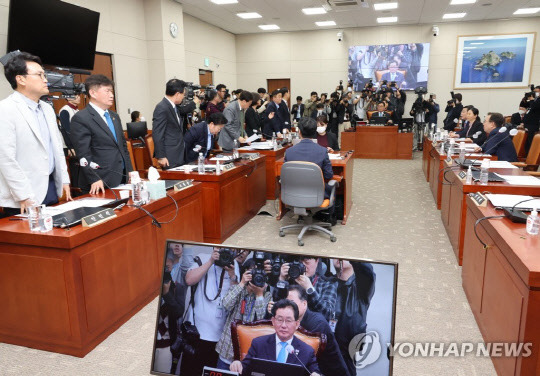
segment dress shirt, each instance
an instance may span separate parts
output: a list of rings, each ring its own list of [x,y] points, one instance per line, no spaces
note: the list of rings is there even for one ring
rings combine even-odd
[[[35,118],[39,127],[41,137],[43,141],[46,150],[48,154],[49,175],[53,173],[55,166],[55,162],[52,142],[50,134],[49,129],[45,115],[41,106],[38,102],[33,101],[24,95],[16,91],[15,92],[17,96],[18,94],[27,105],[31,111]]]
[[[282,346],[280,342],[282,342],[277,335],[275,335],[276,339],[276,361],[277,359],[279,354],[282,348]],[[287,344],[292,346],[292,341],[294,337],[294,336],[287,341],[285,341]],[[285,359],[287,359],[288,353],[287,354],[287,355]]]

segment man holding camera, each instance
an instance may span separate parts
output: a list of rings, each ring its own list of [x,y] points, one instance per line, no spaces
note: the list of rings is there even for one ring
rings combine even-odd
[[[190,321],[195,325],[201,338],[196,345],[193,353],[183,352],[181,371],[181,376],[200,376],[204,366],[216,367],[219,355],[216,351],[216,345],[221,336],[227,316],[223,303],[223,299],[231,286],[238,283],[237,271],[239,266],[235,260],[234,250],[214,248],[212,254],[204,253],[199,254],[190,268],[185,277],[186,284],[195,290],[193,297],[193,307],[191,311]]]
[[[315,106],[317,102],[318,96],[317,92],[313,91],[312,93],[311,91],[310,97],[306,102],[304,106],[304,112],[303,116],[305,117],[309,117],[312,113],[315,108]]]
[[[448,114],[445,120],[444,125],[444,130],[453,131],[457,125],[463,108],[462,101],[462,96],[460,93],[452,94],[452,99],[448,103],[447,109]]]

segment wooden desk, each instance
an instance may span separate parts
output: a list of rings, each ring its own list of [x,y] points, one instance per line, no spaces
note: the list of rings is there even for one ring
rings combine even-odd
[[[341,151],[355,150],[354,158],[379,159],[412,159],[413,133],[398,133],[398,126],[357,126],[341,133]]]
[[[266,156],[262,156],[254,161],[246,160],[235,163],[236,167],[228,171],[224,171],[219,175],[212,173],[199,174],[195,171],[187,174],[180,171],[159,171],[162,179],[193,179],[202,183],[202,196],[203,206],[202,210],[204,241],[212,243],[223,243],[226,239],[258,213],[259,209],[266,204]],[[207,164],[212,163],[207,160]]]
[[[540,366],[540,237],[527,235],[524,224],[511,223],[507,218],[484,220],[476,227],[479,237],[489,246],[486,250],[474,235],[474,225],[477,219],[488,216],[501,215],[502,211],[494,209],[491,204],[484,208],[476,206],[471,199],[466,199],[466,212],[465,243],[463,257],[462,280],[463,287],[476,321],[486,343],[494,342],[517,343],[532,343],[532,354],[528,357],[493,357],[492,360],[499,376],[530,375],[537,375]]]
[[[345,226],[352,206],[352,189],[354,165],[354,160],[351,152],[340,152],[340,155],[344,158],[339,160],[331,160],[334,175],[340,176],[341,180],[335,194],[343,196],[344,208],[344,212],[343,219],[341,223]],[[287,211],[280,199],[280,210],[276,220],[280,220]],[[281,169],[284,162],[283,158],[276,162],[276,174],[279,178]]]
[[[475,183],[468,185],[458,177],[459,170],[452,170],[446,174],[449,183],[443,186],[441,205],[441,217],[460,266],[462,264],[466,218],[466,199],[468,193],[479,192],[488,192],[496,194],[512,194],[531,195],[533,196],[540,195],[540,186],[511,185],[505,182],[501,183],[491,182],[486,185],[482,185]],[[494,168],[489,171],[507,175],[515,175],[528,176],[521,169],[506,169]],[[445,166],[449,166],[445,160]]]
[[[128,206],[116,212],[118,217],[92,228],[84,228],[80,225],[69,229],[55,229],[45,234],[29,232],[27,221],[10,221],[6,218],[0,220],[0,312],[0,341],[12,344],[83,357],[159,294],[161,284],[165,239],[170,238],[203,241],[201,212],[202,204],[201,191],[202,185],[197,184],[185,190],[170,193],[179,206],[179,214],[173,222],[158,228],[151,224],[151,219],[140,210]],[[144,205],[161,222],[173,219],[175,207],[171,200],[167,197]],[[107,197],[113,198],[111,193],[107,191]]]
[[[424,136],[423,141],[423,146],[422,165],[422,169],[424,173],[427,182],[428,181],[429,183],[430,177],[430,166],[431,156],[430,154],[433,147],[433,144],[431,140],[426,136]]]
[[[280,159],[284,158],[285,150],[293,145],[289,143],[285,147],[280,148],[276,151],[272,150],[243,150],[239,149],[239,153],[254,153],[256,152],[266,157],[266,200],[275,200],[278,196],[277,190],[276,161]]]

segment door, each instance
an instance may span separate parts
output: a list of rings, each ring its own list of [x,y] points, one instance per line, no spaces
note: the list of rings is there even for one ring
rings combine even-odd
[[[282,79],[267,79],[267,84],[268,92],[271,94],[274,90],[286,87],[289,89],[289,93],[291,93],[290,79],[289,78],[286,78]],[[289,96],[289,100],[287,102],[289,109],[291,108],[291,101]]]
[[[213,85],[213,72],[208,70],[199,70],[199,82],[200,86],[204,88],[205,87],[209,85]]]

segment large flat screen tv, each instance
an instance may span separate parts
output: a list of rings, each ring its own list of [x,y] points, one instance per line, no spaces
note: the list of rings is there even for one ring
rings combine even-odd
[[[9,9],[8,32],[7,52],[18,50],[27,52],[39,56],[44,64],[83,69],[93,70],[100,13],[57,0],[11,0]]]
[[[261,374],[259,358],[271,368],[279,358],[275,342],[291,341],[282,360],[294,365],[275,367],[283,370],[278,376],[289,374],[301,375],[306,367],[310,372],[317,369],[324,375],[392,375],[392,358],[388,349],[394,342],[396,296],[398,267],[397,263],[349,258],[333,258],[277,251],[168,240],[166,244],[163,274],[152,357],[151,373],[161,375],[201,376],[206,366],[205,375],[231,375],[230,370],[239,371],[238,364],[242,366],[241,375]],[[299,317],[296,321],[293,305],[297,308]]]

